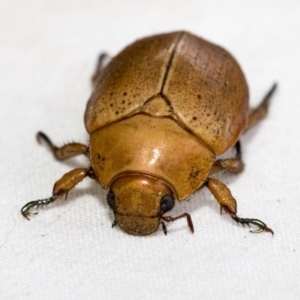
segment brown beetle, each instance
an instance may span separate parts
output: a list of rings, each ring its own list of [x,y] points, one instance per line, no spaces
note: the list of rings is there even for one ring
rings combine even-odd
[[[219,180],[211,178],[212,174],[224,170],[237,174],[243,170],[239,137],[245,130],[255,125],[267,112],[269,101],[276,87],[275,84],[257,108],[248,110],[248,88],[243,72],[233,57],[222,48],[186,32],[174,32],[148,37],[137,41],[123,50],[104,67],[105,54],[101,56],[93,79],[94,90],[87,104],[85,115],[85,125],[90,137],[90,146],[72,142],[61,147],[56,147],[44,133],[38,133],[38,138],[46,141],[57,159],[62,160],[81,154],[87,155],[90,161],[90,167],[75,169],[67,173],[54,184],[53,193],[50,198],[30,202],[23,207],[21,211],[26,218],[36,213],[29,212],[31,208],[49,204],[61,196],[66,195],[73,187],[87,176],[96,179],[104,189],[110,189],[106,200],[114,212],[116,224],[129,234],[144,235],[153,233],[161,223],[166,234],[166,227],[164,223],[185,217],[192,232],[193,226],[190,215],[186,213],[176,217],[164,216],[175,206],[175,199],[182,201],[190,195],[204,186],[208,187],[220,205],[237,223],[258,225],[259,229],[253,232],[268,231],[274,233],[262,221],[255,219],[245,219],[237,216],[236,202],[228,188]],[[220,159],[216,157],[232,147],[236,147],[236,156],[226,159]]]

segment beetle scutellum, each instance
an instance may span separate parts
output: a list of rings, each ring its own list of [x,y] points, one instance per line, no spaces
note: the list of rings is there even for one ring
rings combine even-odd
[[[248,87],[243,73],[237,62],[227,51],[205,40],[186,32],[173,32],[148,37],[137,41],[125,48],[104,67],[105,55],[101,55],[93,80],[94,90],[87,104],[84,120],[87,131],[90,135],[89,147],[78,143],[70,143],[60,147],[55,146],[44,133],[38,132],[38,138],[46,142],[57,159],[62,160],[84,153],[90,160],[90,168],[77,168],[65,174],[54,185],[52,196],[46,199],[33,201],[25,205],[20,212],[27,218],[35,213],[30,212],[31,208],[49,204],[61,196],[65,195],[78,183],[86,177],[96,179],[104,189],[108,189],[107,202],[114,212],[115,223],[127,233],[137,235],[147,235],[155,232],[161,223],[166,234],[166,227],[164,223],[185,217],[192,232],[193,226],[190,215],[185,213],[176,217],[164,216],[175,206],[175,200],[182,201],[205,185],[210,190],[222,208],[238,223],[258,225],[256,232],[267,231],[273,233],[262,221],[255,219],[241,218],[237,216],[236,202],[225,184],[210,176],[215,173],[224,170],[234,173],[240,173],[243,168],[239,139],[242,133],[253,126],[266,115],[270,98],[276,88],[275,84],[258,107],[251,110],[248,106]],[[236,156],[226,159],[216,157],[235,146]]]

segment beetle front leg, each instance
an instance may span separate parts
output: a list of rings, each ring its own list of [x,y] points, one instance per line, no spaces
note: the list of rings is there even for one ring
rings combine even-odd
[[[243,171],[244,167],[244,163],[242,161],[242,154],[240,141],[238,141],[235,145],[236,153],[235,157],[226,159],[219,159],[215,161],[210,171],[210,175],[219,172],[223,170],[225,170],[232,173],[237,174]]]
[[[232,195],[228,187],[218,180],[210,178],[209,178],[206,183],[206,184],[208,188],[214,196],[221,206],[222,210],[223,209],[230,214],[233,219],[238,223],[242,224],[244,226],[245,224],[249,226],[251,224],[258,226],[258,229],[254,231],[250,231],[253,233],[257,233],[265,231],[273,234],[273,233],[272,229],[268,228],[266,224],[260,220],[254,219],[245,218],[241,218],[236,215],[237,209],[236,201]]]
[[[86,176],[93,177],[93,172],[91,168],[87,169],[83,168],[79,168],[70,171],[62,176],[54,185],[53,190],[52,196],[48,198],[39,200],[32,201],[23,206],[21,210],[22,215],[29,220],[29,216],[36,215],[38,212],[33,213],[29,210],[34,207],[38,208],[38,207],[47,205],[55,201],[58,197],[63,195],[67,196],[68,192],[78,183],[83,180]]]
[[[37,138],[38,142],[44,141],[50,149],[52,152],[55,158],[59,160],[64,160],[77,155],[83,154],[87,155],[88,153],[88,148],[86,145],[78,143],[69,143],[61,147],[58,147],[52,143],[52,142],[48,136],[42,132],[38,132],[37,134]]]

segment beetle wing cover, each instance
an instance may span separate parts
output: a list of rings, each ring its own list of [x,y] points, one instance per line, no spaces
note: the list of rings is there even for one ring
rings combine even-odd
[[[140,40],[125,48],[120,54],[116,56],[104,70],[88,103],[85,116],[85,123],[89,134],[105,125],[142,111],[145,103],[159,95],[164,98],[169,108],[170,116],[200,139],[217,154],[221,154],[234,145],[245,128],[248,114],[248,87],[242,71],[235,59],[226,51],[222,48],[186,32],[176,32],[172,33],[157,35]]]
[[[196,135],[217,154],[222,153],[235,144],[246,125],[248,110],[248,89],[246,81],[242,71],[235,59],[226,51],[220,47],[206,41],[191,34],[185,34],[177,45],[171,67],[166,81],[163,90],[164,95],[169,99],[172,105],[174,113],[183,124]]]
[[[142,39],[128,46],[113,59],[104,70],[96,85],[95,89],[88,102],[85,117],[85,124],[88,132],[91,133],[97,129],[116,121],[136,112],[140,111],[145,102],[152,97],[160,94],[163,80],[165,75],[165,71],[170,60],[170,57],[174,50],[176,42],[181,33],[175,32],[173,33],[154,36]]]

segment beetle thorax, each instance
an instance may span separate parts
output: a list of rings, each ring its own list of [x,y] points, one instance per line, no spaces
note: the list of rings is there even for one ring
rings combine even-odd
[[[215,158],[214,154],[194,136],[185,130],[175,121],[171,118],[165,117],[157,117],[141,114],[137,115],[109,125],[92,133],[90,143],[90,161],[96,177],[100,184],[105,188],[109,188],[115,178],[119,177],[126,174],[143,174],[163,181],[172,188],[178,200],[182,200],[201,187],[205,181],[208,175]]]

